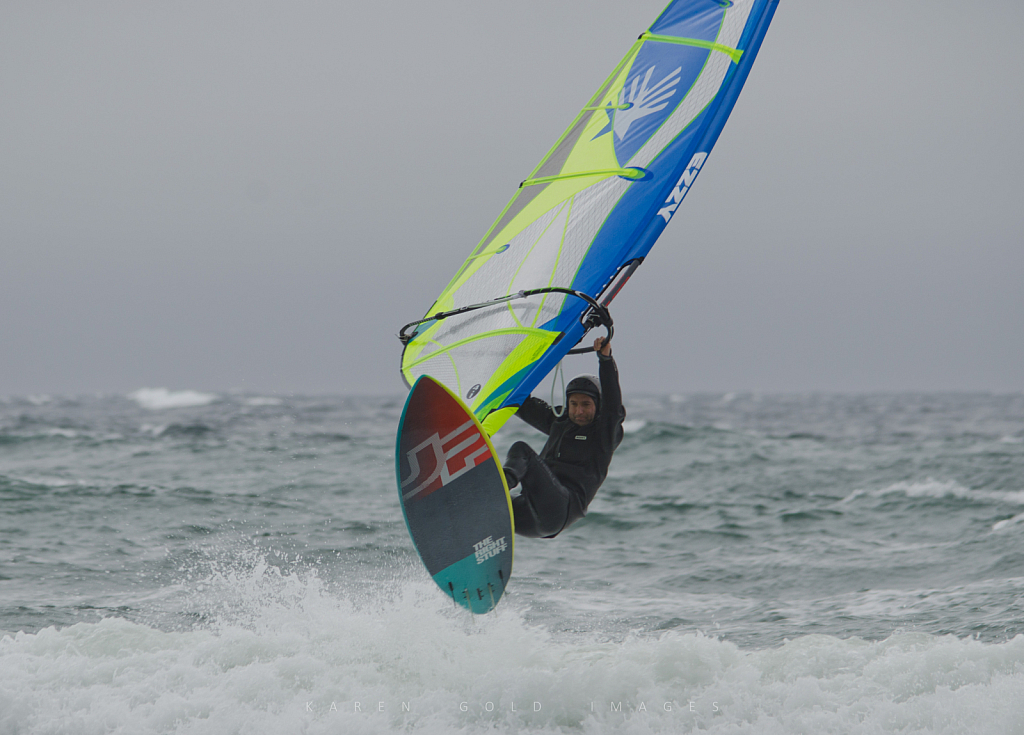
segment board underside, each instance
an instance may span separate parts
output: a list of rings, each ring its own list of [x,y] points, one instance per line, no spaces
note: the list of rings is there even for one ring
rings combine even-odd
[[[457,397],[428,375],[418,378],[408,397],[399,427],[396,451],[396,470],[401,504],[411,538],[427,570],[439,587],[454,601],[476,614],[492,610],[503,595],[511,573],[514,542],[514,531],[509,494],[499,462],[484,429]]]

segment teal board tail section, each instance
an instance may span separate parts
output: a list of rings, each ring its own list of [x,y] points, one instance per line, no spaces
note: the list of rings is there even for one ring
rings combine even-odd
[[[396,471],[399,495],[410,536],[429,574],[445,594],[474,613],[484,613],[493,609],[504,593],[511,574],[514,549],[514,529],[509,492],[492,444],[480,423],[457,397],[430,376],[419,377],[408,397],[399,428],[396,449]]]

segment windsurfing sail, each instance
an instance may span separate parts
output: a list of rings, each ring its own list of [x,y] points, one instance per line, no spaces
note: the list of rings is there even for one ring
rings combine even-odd
[[[778,0],[677,0],[669,4],[638,40],[542,161],[536,167],[423,318],[402,328],[402,375],[408,385],[427,373],[461,396],[491,436],[509,419],[531,392],[596,323],[611,322],[604,309],[647,254],[677,210],[704,165],[736,101],[776,9]]]

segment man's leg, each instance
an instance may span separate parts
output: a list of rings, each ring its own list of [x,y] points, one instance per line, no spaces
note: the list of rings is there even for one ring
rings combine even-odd
[[[557,535],[564,527],[568,518],[570,502],[569,491],[564,488],[530,446],[524,442],[516,442],[510,449],[505,464],[506,476],[511,475],[520,482],[521,492],[512,499],[512,503],[516,533],[524,536],[538,538],[549,538]]]

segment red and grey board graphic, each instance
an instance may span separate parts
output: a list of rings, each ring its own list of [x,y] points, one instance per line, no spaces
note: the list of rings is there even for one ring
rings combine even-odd
[[[492,459],[490,448],[471,417],[466,417],[463,412],[451,410],[451,400],[447,393],[431,380],[429,384],[425,384],[414,406],[416,415],[422,412],[438,422],[419,431],[410,426],[409,436],[427,434],[423,440],[411,447],[403,446],[403,459],[407,463],[409,472],[400,482],[403,502],[417,498],[422,499],[479,465]]]
[[[509,497],[501,468],[480,425],[458,398],[428,375],[420,377],[409,394],[399,428],[396,450],[396,468],[399,494],[410,535],[429,573],[448,596],[476,613],[491,610],[504,591],[511,572],[513,549],[513,527]]]

